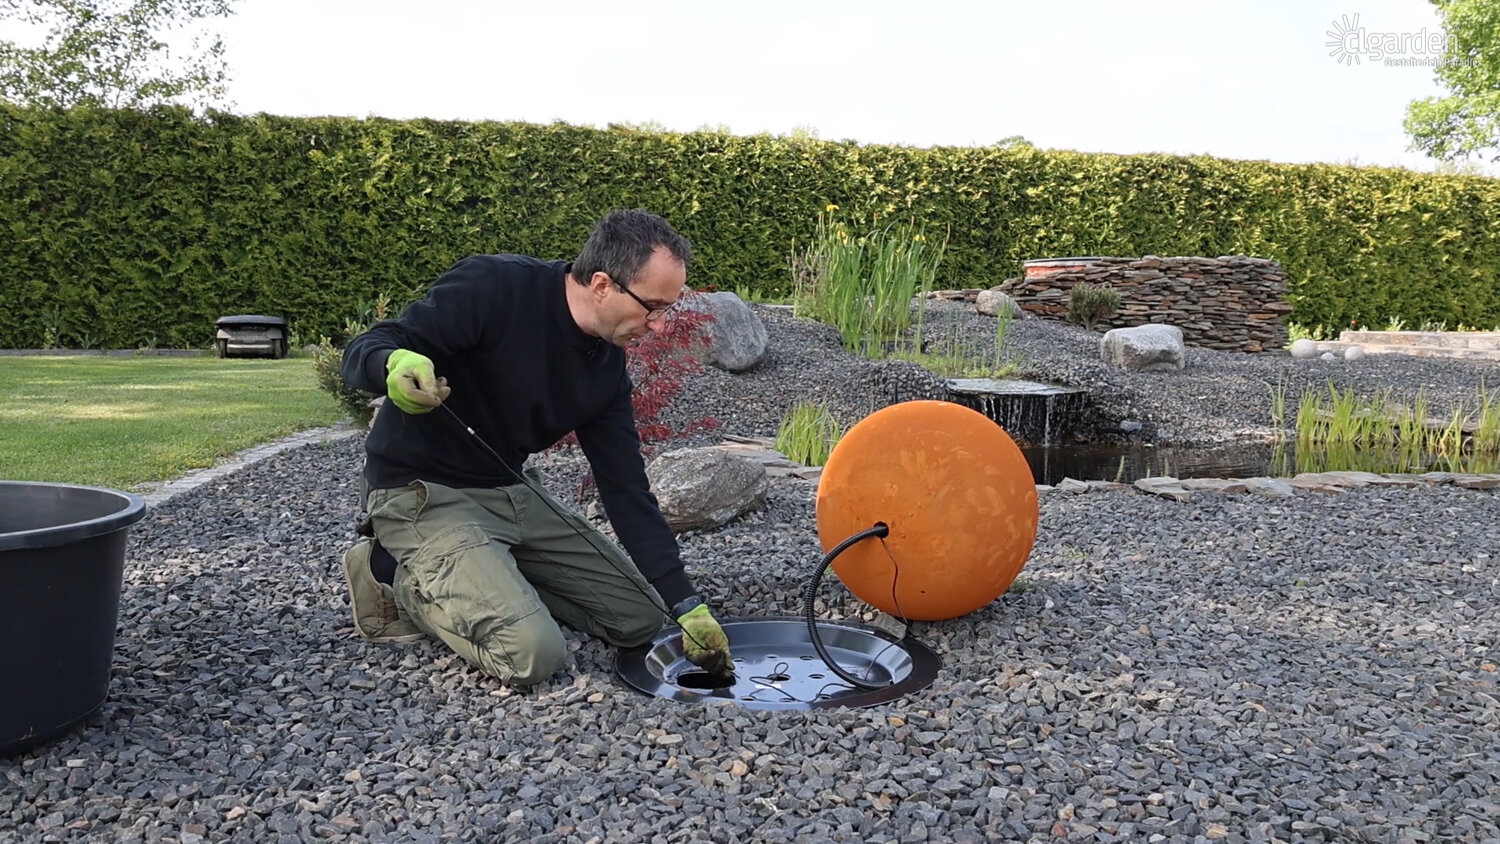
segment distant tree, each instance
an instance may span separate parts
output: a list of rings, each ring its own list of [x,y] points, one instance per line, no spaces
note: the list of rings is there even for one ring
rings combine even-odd
[[[610,128],[631,131],[635,131],[648,134],[663,134],[671,132],[666,125],[656,120],[647,120],[645,121],[630,121],[610,124]]]
[[[1433,168],[1432,173],[1443,175],[1480,176],[1485,177],[1493,175],[1484,163],[1473,161],[1439,161]]]
[[[217,33],[203,32],[201,22],[230,15],[232,0],[0,0],[0,21],[18,22],[46,32],[38,45],[25,45],[0,39],[0,98],[23,104],[53,107],[88,105],[121,108],[141,108],[167,103],[203,107],[222,105],[228,73],[222,40]]]
[[[1500,4],[1493,0],[1432,0],[1443,20],[1446,51],[1436,71],[1437,80],[1451,93],[1445,98],[1432,97],[1411,102],[1408,106],[1404,126],[1412,141],[1410,149],[1422,152],[1433,158],[1450,161],[1493,153],[1492,161],[1500,162]]]
[[[995,146],[1003,148],[1010,147],[1023,147],[1034,148],[1034,144],[1030,142],[1021,135],[1013,135],[1000,140]]]

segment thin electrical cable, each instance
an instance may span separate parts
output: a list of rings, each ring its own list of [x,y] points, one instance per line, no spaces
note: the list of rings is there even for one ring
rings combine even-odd
[[[880,536],[880,545],[892,563],[893,569],[891,596],[899,619],[903,626],[903,633],[901,637],[896,637],[883,648],[871,657],[862,679],[869,681],[874,668],[879,665],[879,661],[889,649],[896,646],[905,639],[910,629],[910,620],[906,618],[900,606],[897,590],[900,569],[886,541],[884,536]],[[891,683],[896,682],[897,678],[891,677]]]
[[[703,644],[689,633],[681,623],[668,612],[657,605],[657,600],[638,585],[631,576],[614,563],[609,554],[603,549],[589,536],[572,524],[571,520],[551,502],[550,496],[537,489],[523,474],[516,471],[470,426],[445,403],[439,403],[441,407],[487,452],[512,475],[534,493],[582,538],[586,540],[620,575],[671,623],[682,630],[683,635],[703,649]]]
[[[878,662],[879,658],[883,657],[885,652],[907,638],[910,632],[911,622],[904,614],[899,602],[898,591],[900,568],[883,535],[880,539],[880,544],[886,555],[891,562],[893,569],[891,592],[892,601],[896,611],[896,616],[902,624],[902,634],[871,658],[871,670]],[[868,669],[864,677],[869,678]]]
[[[768,690],[777,692],[789,700],[799,703],[807,703],[811,701],[803,701],[780,687],[776,683],[785,682],[791,679],[787,672],[790,667],[789,663],[779,662],[773,666],[772,674],[767,675],[746,677],[754,684],[763,687],[751,693],[750,698],[763,691]]]

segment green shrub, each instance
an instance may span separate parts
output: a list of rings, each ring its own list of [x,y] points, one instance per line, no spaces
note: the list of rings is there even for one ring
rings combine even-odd
[[[1251,255],[1279,261],[1289,276],[1290,322],[1330,330],[1389,322],[1492,326],[1500,322],[1500,180],[1395,169],[1170,156],[1091,154],[1020,146],[912,148],[793,138],[510,123],[196,114],[186,110],[34,109],[0,105],[0,347],[140,347],[203,347],[217,316],[262,312],[288,319],[300,336],[344,342],[342,318],[379,293],[408,302],[454,262],[471,253],[511,251],[564,260],[574,256],[596,220],[614,206],[648,207],[667,218],[695,243],[694,287],[732,290],[747,286],[778,300],[792,293],[785,258],[815,240],[818,213],[835,204],[852,231],[869,232],[912,219],[947,238],[934,284],[967,289],[978,280],[1017,277],[1026,259],[1076,255]]]
[[[779,425],[774,447],[790,460],[808,466],[821,466],[825,464],[833,449],[844,433],[843,427],[824,404],[801,402],[795,406]]]
[[[1099,285],[1085,282],[1074,285],[1069,292],[1067,316],[1068,321],[1082,325],[1090,331],[1094,330],[1098,322],[1111,318],[1119,309],[1121,302],[1119,293],[1108,285]]]
[[[320,388],[334,396],[356,421],[367,426],[374,415],[369,403],[378,395],[349,386],[341,377],[343,347],[335,345],[327,336],[322,336],[312,352],[316,377]],[[377,323],[395,315],[397,304],[387,292],[381,290],[371,299],[360,302],[354,310],[353,316],[346,317],[342,324],[342,335],[346,343],[368,330]]]
[[[341,406],[361,425],[368,425],[373,414],[370,403],[377,395],[349,386],[340,375],[343,353],[324,336],[311,352],[316,379],[319,387],[336,398]]]

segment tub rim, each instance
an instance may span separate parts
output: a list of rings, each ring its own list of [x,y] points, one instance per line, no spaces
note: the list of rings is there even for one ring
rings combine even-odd
[[[23,550],[33,550],[60,547],[116,532],[141,520],[145,516],[146,503],[144,497],[135,493],[97,486],[37,481],[5,481],[0,481],[0,489],[15,487],[71,491],[81,491],[116,498],[121,507],[109,514],[86,520],[9,532],[0,532],[0,552]]]

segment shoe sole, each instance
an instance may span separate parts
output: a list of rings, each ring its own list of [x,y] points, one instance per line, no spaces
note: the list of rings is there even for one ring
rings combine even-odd
[[[356,634],[361,638],[372,643],[408,643],[422,640],[426,638],[425,633],[406,634],[395,636],[370,636],[364,633],[359,622],[357,611],[357,604],[350,569],[350,556],[347,552],[342,559],[341,565],[345,577],[346,587],[349,597],[349,604],[351,616]]]

